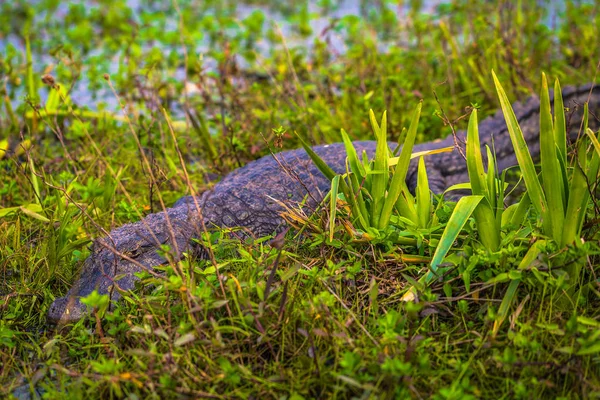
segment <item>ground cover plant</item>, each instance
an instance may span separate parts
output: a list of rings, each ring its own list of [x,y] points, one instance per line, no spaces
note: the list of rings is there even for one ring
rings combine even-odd
[[[343,14],[343,4],[333,1],[223,3],[211,0],[162,2],[4,2],[0,7],[0,308],[0,380],[2,396],[31,394],[54,398],[438,398],[588,398],[600,395],[597,182],[600,154],[599,134],[587,127],[598,115],[590,113],[576,143],[567,140],[566,118],[558,95],[551,104],[547,89],[595,81],[598,70],[599,4],[590,2],[542,3],[527,1],[477,4],[458,0],[434,5],[420,2],[357,2],[357,15]],[[123,224],[168,207],[182,195],[201,192],[230,171],[274,150],[344,140],[348,154],[348,174],[331,177],[333,191],[313,217],[290,212],[287,217],[295,228],[273,246],[268,238],[240,241],[219,230],[201,238],[206,245],[219,241],[210,260],[185,259],[156,268],[162,275],[140,274],[139,286],[109,310],[107,296],[88,296],[91,317],[59,330],[48,326],[45,316],[51,302],[69,289],[89,251],[90,241]],[[413,143],[439,138],[457,129],[469,130],[465,153],[470,181],[454,189],[470,188],[472,194],[457,201],[430,193],[424,163],[414,195],[407,190],[403,176]],[[493,150],[480,154],[478,120],[501,107],[520,166],[511,177],[495,173]],[[541,161],[529,158],[509,103],[535,93],[541,96]],[[380,144],[373,163],[352,151],[351,140],[376,138]],[[522,180],[520,194],[513,196],[512,183]],[[406,146],[396,153],[398,140]]]

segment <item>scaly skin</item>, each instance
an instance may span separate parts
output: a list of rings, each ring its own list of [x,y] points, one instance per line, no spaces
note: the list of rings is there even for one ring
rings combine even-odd
[[[125,225],[112,231],[108,237],[99,239],[94,242],[91,256],[86,260],[80,277],[66,296],[56,299],[48,313],[49,321],[62,324],[79,320],[88,311],[79,299],[95,290],[102,294],[110,293],[113,300],[121,296],[113,288],[113,278],[118,275],[124,276],[115,283],[123,290],[133,289],[135,280],[134,273],[145,269],[152,271],[153,267],[165,263],[166,259],[157,252],[162,244],[170,245],[173,259],[179,259],[184,251],[194,250],[200,257],[207,257],[205,250],[191,247],[192,238],[200,235],[202,223],[209,229],[241,226],[248,235],[260,237],[280,232],[286,227],[280,213],[284,210],[277,200],[295,207],[305,200],[304,209],[309,212],[318,204],[330,188],[330,183],[318,170],[304,150],[300,149],[261,158],[229,174],[211,190],[197,198],[183,197],[171,208],[163,212],[150,215],[139,222]],[[431,191],[440,193],[454,184],[469,181],[465,161],[457,150],[425,157]],[[500,110],[496,115],[479,122],[482,149],[486,144],[496,150],[498,168],[501,170],[517,164],[503,116]],[[539,98],[532,96],[522,103],[515,103],[513,107],[533,157],[539,155]],[[583,106],[587,100],[592,84],[580,88],[568,87],[563,90],[564,105],[570,109],[567,115],[569,131],[576,134],[579,130]],[[313,149],[338,173],[344,172],[346,153],[341,142],[330,145],[318,146]],[[442,140],[416,145],[415,152],[455,145],[454,138],[450,136]],[[595,87],[590,100],[590,110],[596,117],[600,115],[600,88]],[[353,143],[360,154],[364,150],[372,157],[375,151],[375,141],[361,141]],[[411,191],[416,185],[416,163],[411,163],[406,181]],[[591,116],[589,125],[595,129],[599,126],[598,118]],[[457,132],[459,141],[465,141],[466,132]]]

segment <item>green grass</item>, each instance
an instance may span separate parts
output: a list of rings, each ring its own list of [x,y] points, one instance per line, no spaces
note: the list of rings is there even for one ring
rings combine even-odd
[[[550,115],[542,72],[566,85],[593,81],[598,71],[599,6],[569,1],[550,27],[544,24],[547,8],[525,0],[513,7],[457,1],[440,6],[434,15],[423,15],[414,1],[400,22],[396,2],[381,2],[361,17],[345,17],[333,22],[329,34],[344,36],[345,54],[336,54],[320,36],[309,50],[280,33],[260,11],[241,20],[217,1],[148,4],[134,14],[124,2],[98,6],[68,5],[64,14],[56,15],[54,2],[7,1],[0,6],[0,37],[18,41],[22,46],[5,45],[0,58],[0,398],[27,383],[43,389],[47,398],[362,398],[592,398],[600,395],[600,309],[597,199],[586,190],[595,185],[600,147],[593,131],[573,149],[563,144],[561,112]],[[212,247],[216,262],[186,259],[160,268],[163,278],[144,274],[136,291],[129,293],[109,312],[103,297],[89,297],[98,314],[60,331],[48,328],[45,317],[52,300],[66,293],[87,255],[90,241],[127,222],[135,221],[184,195],[210,187],[216,178],[269,152],[269,147],[342,141],[376,138],[384,141],[375,164],[364,166],[358,154],[321,213],[306,220],[302,236],[289,233],[281,251],[263,240],[241,243],[218,231],[203,239],[208,244],[220,236],[222,245]],[[429,196],[422,169],[414,203],[398,204],[403,169],[409,154],[387,159],[387,144],[399,140],[423,142],[449,134],[448,122],[476,137],[477,122],[502,105],[517,142],[519,128],[510,119],[509,102],[542,92],[542,152],[557,155],[541,161],[541,168],[521,165],[528,192],[517,205],[503,208],[504,186],[471,148],[467,148],[471,186],[476,197],[456,204]],[[314,17],[303,4],[261,4],[280,11],[295,33],[306,34]],[[81,105],[69,92],[71,85],[99,98]],[[355,204],[345,207],[360,179],[372,179]],[[182,96],[185,80],[200,86],[202,95]],[[322,14],[328,17],[336,2],[320,1]],[[255,54],[253,44],[261,42],[270,49],[266,54]],[[408,290],[418,294],[419,303],[404,302]],[[197,54],[198,42],[210,43],[206,54]],[[479,109],[466,118],[465,107],[472,105]],[[433,271],[443,279],[422,278]],[[369,174],[390,169],[395,175]],[[369,234],[359,237],[353,225]]]

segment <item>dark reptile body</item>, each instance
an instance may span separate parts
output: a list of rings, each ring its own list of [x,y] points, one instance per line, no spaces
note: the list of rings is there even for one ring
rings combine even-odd
[[[202,221],[207,229],[240,227],[246,235],[261,237],[282,231],[285,226],[280,213],[284,210],[278,200],[293,207],[302,204],[309,213],[330,189],[330,182],[319,172],[304,150],[298,149],[264,157],[232,172],[210,190],[195,198],[189,196],[181,199],[170,210],[150,215],[136,223],[125,225],[112,231],[108,237],[98,239],[93,243],[92,253],[85,262],[80,276],[66,296],[56,299],[48,311],[48,319],[52,322],[65,323],[80,319],[87,310],[79,299],[95,290],[102,294],[110,293],[113,300],[120,297],[113,284],[124,290],[132,289],[136,279],[133,274],[144,269],[152,270],[154,266],[167,262],[157,251],[160,245],[169,244],[175,259],[179,259],[183,252],[191,249],[192,239],[201,233]],[[430,186],[433,193],[440,193],[454,184],[468,181],[465,161],[456,149],[452,152],[432,155],[425,158]],[[495,150],[500,171],[517,163],[502,114],[499,110],[495,115],[479,122],[482,149],[487,144]],[[513,107],[533,157],[539,154],[539,98],[532,96],[522,103],[515,103]],[[563,90],[564,103],[568,109],[569,132],[578,133],[584,104],[593,85],[579,87],[568,87]],[[342,143],[314,147],[315,151],[338,173],[344,172],[346,155]],[[414,146],[415,152],[455,145],[454,138],[450,136],[444,139]],[[358,141],[353,143],[359,153],[365,150],[370,157],[375,153],[375,141]],[[590,101],[590,111],[597,116],[600,109],[600,89],[595,86]],[[411,163],[406,181],[411,191],[416,185],[416,163]],[[590,126],[597,130],[599,124],[597,118],[591,117]],[[195,251],[201,258],[206,256],[205,251],[196,247]],[[457,132],[459,141],[464,141],[466,132]],[[121,279],[112,280],[117,274]]]

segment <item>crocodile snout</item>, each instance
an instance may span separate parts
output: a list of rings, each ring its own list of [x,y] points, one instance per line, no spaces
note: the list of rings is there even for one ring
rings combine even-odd
[[[87,307],[83,304],[81,302],[79,298],[71,296],[65,296],[56,299],[50,307],[47,316],[49,322],[55,324],[62,325],[78,321],[84,317],[87,311]]]

